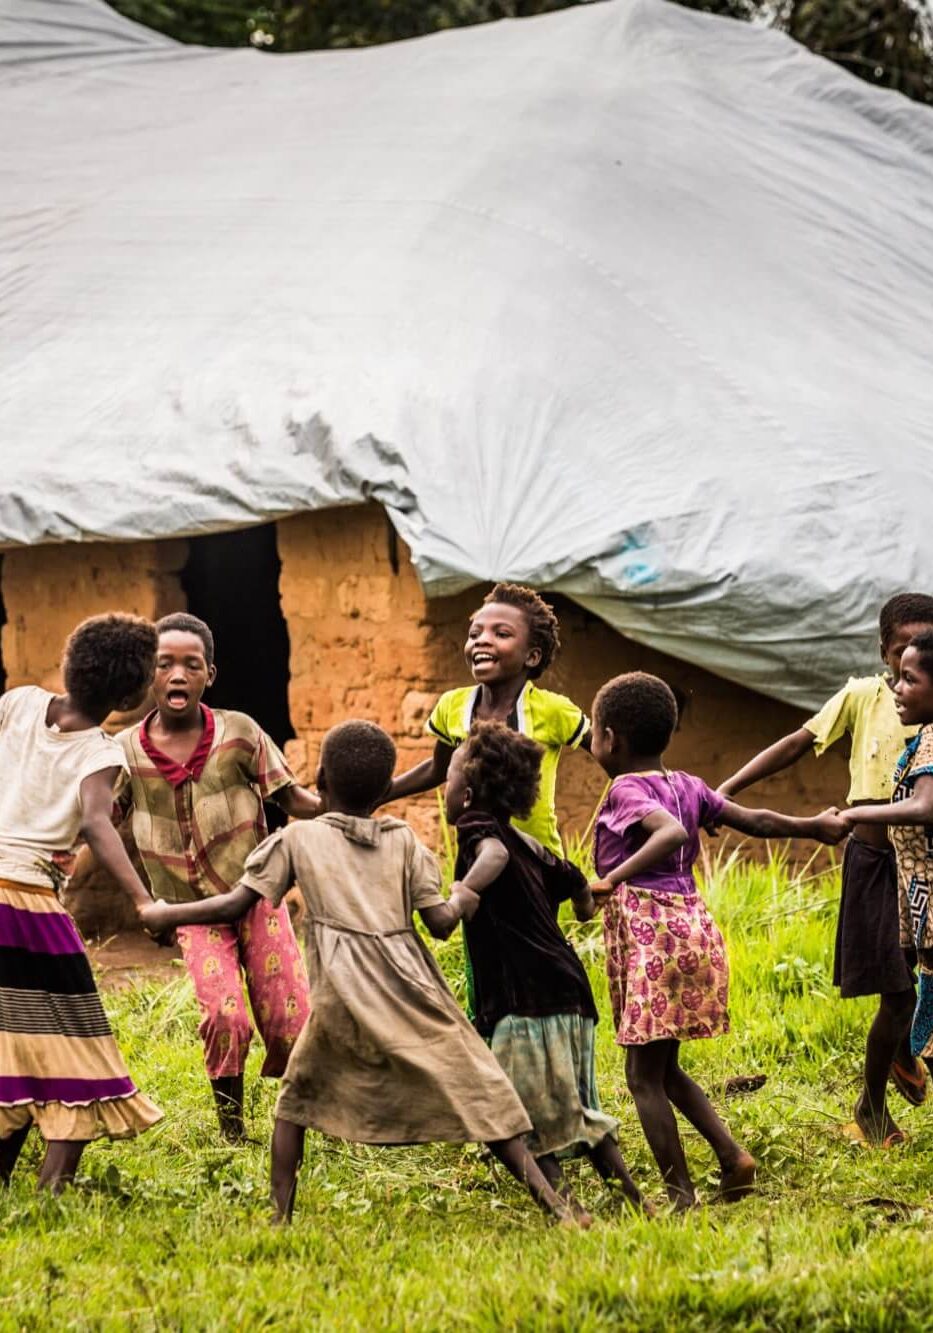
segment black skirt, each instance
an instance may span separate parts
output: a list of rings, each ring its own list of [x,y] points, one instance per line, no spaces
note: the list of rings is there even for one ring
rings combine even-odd
[[[895,853],[892,848],[879,849],[850,836],[845,848],[842,869],[842,888],[837,929],[833,980],[844,998],[907,991],[915,984],[912,968],[899,941],[898,891]]]

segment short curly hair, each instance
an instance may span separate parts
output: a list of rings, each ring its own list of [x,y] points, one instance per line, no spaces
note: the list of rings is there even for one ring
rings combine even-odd
[[[535,741],[499,722],[483,721],[474,724],[463,748],[463,776],[473,795],[473,808],[525,819],[530,813],[538,794],[543,749]]]
[[[62,666],[65,689],[72,700],[80,707],[92,713],[106,714],[121,705],[139,700],[154,677],[158,638],[154,624],[143,618],[125,613],[108,613],[86,619],[73,630],[64,647]]]
[[[328,793],[342,801],[359,809],[373,809],[386,794],[395,768],[397,754],[395,745],[388,733],[371,721],[351,719],[339,724],[327,732],[322,743],[320,760]]]
[[[908,646],[917,650],[921,668],[927,676],[933,679],[933,630],[926,630],[912,638]]]
[[[528,672],[529,678],[538,679],[551,664],[560,650],[559,621],[551,605],[545,602],[535,590],[529,587],[505,582],[497,582],[484,599],[484,605],[498,603],[515,607],[523,612],[529,625],[529,638],[531,647],[540,649],[541,661]]]
[[[615,734],[625,738],[634,755],[658,755],[667,748],[678,721],[678,705],[672,689],[661,679],[648,673],[637,671],[619,675],[603,685],[593,701],[593,719],[601,729],[611,728]]]
[[[175,612],[164,616],[156,622],[156,630],[159,635],[173,631],[192,634],[200,638],[204,647],[205,659],[208,667],[214,666],[215,648],[213,633],[205,621],[187,612]]]
[[[915,592],[895,594],[882,607],[879,618],[880,640],[883,647],[887,647],[898,628],[909,625],[926,624],[933,626],[933,596]]]

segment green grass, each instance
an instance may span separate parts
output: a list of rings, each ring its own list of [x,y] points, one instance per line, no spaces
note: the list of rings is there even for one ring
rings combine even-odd
[[[740,1205],[647,1222],[618,1211],[590,1173],[573,1169],[580,1193],[600,1219],[588,1234],[567,1234],[548,1225],[518,1189],[473,1148],[369,1149],[310,1137],[293,1229],[270,1227],[265,1200],[268,1142],[275,1088],[257,1079],[258,1051],[249,1070],[249,1117],[260,1145],[235,1150],[219,1146],[196,1038],[196,1009],[185,978],[110,995],[106,1002],[136,1081],[168,1112],[164,1124],[134,1143],[89,1147],[79,1187],[59,1200],[34,1194],[39,1141],[28,1145],[12,1188],[0,1200],[0,1329],[99,1328],[590,1329],[933,1329],[927,1274],[932,1253],[928,1181],[933,1173],[933,1127],[929,1108],[910,1110],[893,1094],[892,1107],[911,1137],[908,1147],[884,1154],[855,1148],[838,1137],[838,1124],[850,1117],[871,1001],[839,1002],[831,989],[831,949],[837,892],[836,876],[792,875],[779,855],[763,866],[732,855],[708,866],[708,896],[728,937],[732,966],[733,1036],[686,1046],[683,1062],[710,1092],[761,1164],[761,1193]],[[639,1130],[608,1020],[598,1028],[598,1074],[604,1104],[621,1118],[621,1144],[639,1181],[659,1199],[658,1174]],[[572,925],[574,939],[589,968],[602,1014],[608,1013],[598,927]],[[696,1180],[708,1195],[715,1184],[711,1154],[694,1133],[684,1134]],[[760,1093],[723,1102],[720,1089],[729,1074],[760,1072],[769,1076]],[[459,976],[459,947],[451,940],[437,951],[449,976]]]

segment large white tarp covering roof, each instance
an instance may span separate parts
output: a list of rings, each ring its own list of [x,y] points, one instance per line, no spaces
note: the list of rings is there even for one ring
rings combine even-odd
[[[873,623],[880,600],[899,587],[933,587],[930,472],[933,459],[933,111],[863,84],[779,35],[652,0],[610,0],[532,20],[492,24],[374,49],[289,55],[185,47],[121,19],[99,0],[0,0],[0,448],[0,543],[190,535],[375,496],[388,508],[430,595],[502,575],[565,591],[629,635],[772,695],[807,706],[875,658]]]

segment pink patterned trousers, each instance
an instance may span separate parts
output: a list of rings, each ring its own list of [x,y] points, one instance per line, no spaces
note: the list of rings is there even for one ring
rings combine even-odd
[[[206,1068],[210,1080],[243,1073],[253,1031],[244,995],[243,973],[254,1019],[267,1050],[261,1073],[269,1078],[283,1075],[290,1052],[310,1013],[309,990],[305,966],[285,904],[275,907],[262,898],[237,925],[179,927],[177,936],[202,1014],[199,1033],[204,1046]]]

